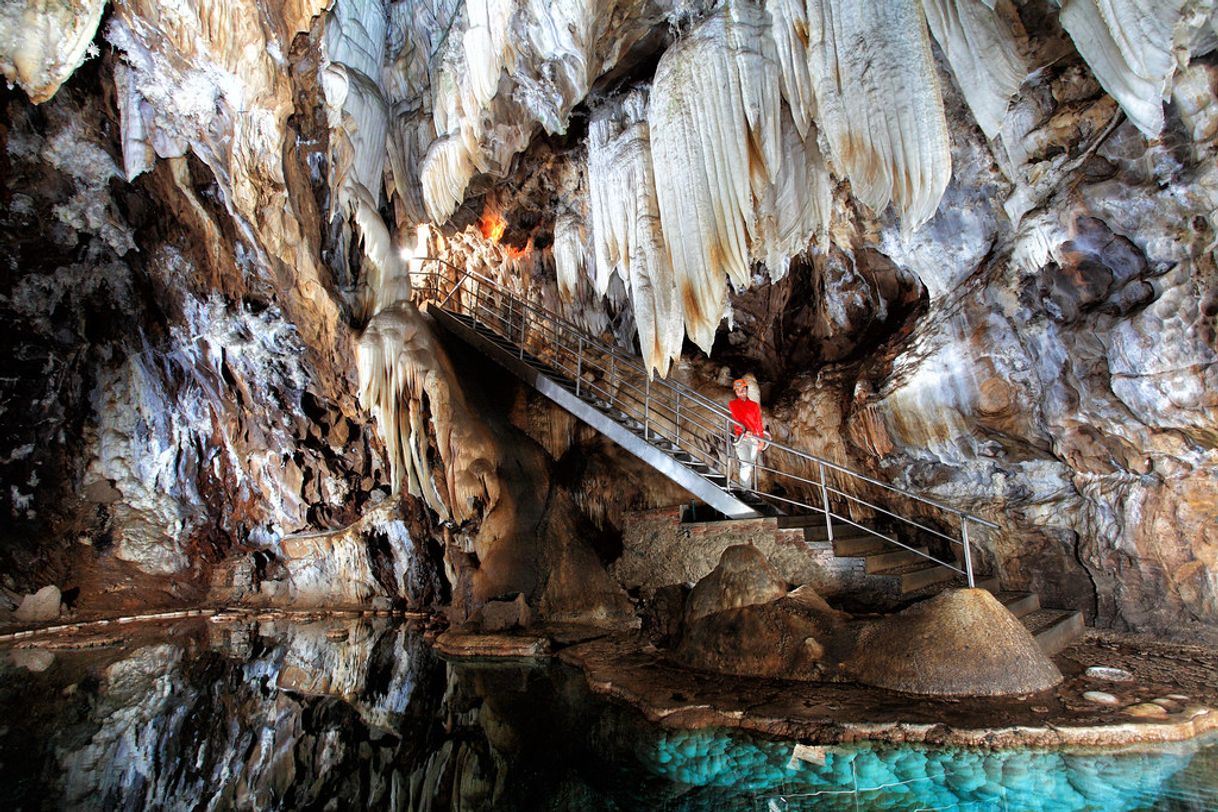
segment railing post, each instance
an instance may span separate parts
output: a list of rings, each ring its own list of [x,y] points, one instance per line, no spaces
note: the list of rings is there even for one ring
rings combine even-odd
[[[725,484],[729,492],[731,488],[732,476],[733,452],[731,438],[731,417],[725,417],[725,433],[724,437],[725,443]]]
[[[577,367],[575,385],[575,395],[579,398],[581,389],[582,371],[583,353],[584,343],[581,335],[578,340]]]
[[[833,540],[833,528],[826,482],[825,468],[823,463],[818,463],[819,476],[823,508],[825,515],[827,538],[831,544]]]
[[[527,314],[526,308],[521,307],[519,314],[520,323],[518,349],[518,358],[522,361],[524,352],[525,332],[525,321]]]
[[[975,588],[975,582],[971,557],[971,550],[968,532],[967,519],[962,513],[960,517],[961,523],[961,529],[967,582],[969,588]]]
[[[644,435],[643,437],[645,441],[649,440],[649,426],[650,402],[651,376],[647,374],[645,382],[644,410],[643,413],[643,429]]]
[[[675,413],[674,422],[675,444],[679,450],[681,442],[681,389],[675,389]]]

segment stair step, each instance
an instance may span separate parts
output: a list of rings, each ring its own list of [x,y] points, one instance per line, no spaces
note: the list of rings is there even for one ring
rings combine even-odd
[[[1042,608],[1021,617],[1021,621],[1032,633],[1041,649],[1047,655],[1052,656],[1067,647],[1080,638],[1085,628],[1082,613],[1076,610],[1043,609]]]
[[[1018,618],[1022,618],[1040,610],[1039,594],[1034,592],[1000,592],[995,595],[1002,604]]]
[[[777,518],[777,527],[782,528],[796,528],[800,527],[809,528],[819,527],[823,530],[825,526],[825,518],[823,513],[804,514],[781,516]],[[838,528],[849,528],[848,524],[834,520],[833,524],[836,532]]]
[[[947,567],[927,561],[923,563],[916,563],[891,569],[877,575],[877,577],[899,577],[901,595],[908,594],[953,579],[956,575],[955,571]]]
[[[847,528],[841,536],[836,535],[832,543],[835,557],[865,557],[881,552],[900,548],[878,537],[863,533],[855,528]],[[805,530],[805,540],[810,541],[825,540],[823,536],[818,539],[809,539]]]
[[[869,574],[882,573],[912,564],[928,561],[924,554],[928,552],[927,547],[921,547],[914,550],[900,548],[889,544],[885,551],[871,554],[864,557],[864,571]]]
[[[995,576],[988,576],[990,577],[978,578],[975,581],[976,588],[984,589],[993,593],[997,596],[1002,592],[999,579]],[[1009,593],[1012,594],[1023,594],[1021,593]]]

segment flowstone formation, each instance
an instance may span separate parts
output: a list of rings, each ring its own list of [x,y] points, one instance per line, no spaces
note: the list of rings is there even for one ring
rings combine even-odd
[[[270,11],[252,0],[57,4],[19,0],[0,10],[3,172],[0,221],[8,251],[0,311],[6,322],[0,507],[16,529],[1,558],[11,602],[55,582],[69,608],[198,601],[211,586],[246,589],[235,559],[253,566],[249,592],[278,580],[293,536],[349,528],[387,501],[412,498],[391,531],[362,534],[360,561],[386,561],[373,547],[393,538],[393,565],[357,582],[397,583],[412,566],[443,570],[460,620],[488,601],[526,600],[544,618],[631,625],[629,601],[605,574],[624,509],[682,501],[614,455],[525,398],[477,359],[445,346],[416,307],[421,273],[480,272],[597,336],[640,354],[649,368],[722,401],[735,374],[756,372],[776,438],[996,522],[999,530],[973,539],[1006,587],[1038,591],[1046,604],[1082,608],[1096,625],[1213,640],[1218,626],[1218,399],[1215,278],[1218,15],[1208,1],[765,0],[379,1],[296,2]]]
[[[976,589],[946,591],[896,615],[877,621],[861,633],[854,651],[844,665],[861,682],[910,693],[965,696],[1027,694],[1048,690],[1062,681],[1061,674],[1030,633],[989,591]]]

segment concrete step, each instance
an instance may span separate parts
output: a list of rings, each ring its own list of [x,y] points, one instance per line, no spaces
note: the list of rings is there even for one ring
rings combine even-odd
[[[823,513],[811,513],[778,517],[778,528],[792,528],[819,529],[825,533],[825,518]],[[846,530],[851,529],[851,525],[836,520],[833,522],[835,534],[840,533],[844,535]]]
[[[855,528],[848,528],[839,536],[835,534],[833,545],[835,557],[864,557],[884,552],[901,549],[877,537],[863,533]],[[824,540],[823,536],[819,539],[809,539],[805,530],[805,540]]]
[[[1080,638],[1085,628],[1082,613],[1076,610],[1042,609],[1027,614],[1020,618],[1023,623],[1030,631],[1045,654],[1051,656],[1059,652]]]
[[[925,555],[928,551],[926,547],[916,548],[912,550],[900,548],[893,545],[886,545],[886,550],[864,556],[864,571],[869,574],[883,573],[890,570],[912,564],[929,561]]]
[[[994,594],[1002,604],[1018,618],[1022,618],[1041,609],[1038,593],[1030,592],[998,592]]]
[[[901,594],[906,595],[936,584],[952,580],[957,575],[952,569],[927,561],[923,563],[916,563],[891,569],[877,575],[876,577],[894,577],[899,578]]]

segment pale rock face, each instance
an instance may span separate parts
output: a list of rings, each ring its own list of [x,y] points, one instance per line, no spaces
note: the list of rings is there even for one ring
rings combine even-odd
[[[33,103],[41,103],[52,97],[58,89],[89,55],[90,46],[106,4],[103,0],[16,0],[0,6],[0,69],[11,88],[15,84],[23,87]]]

